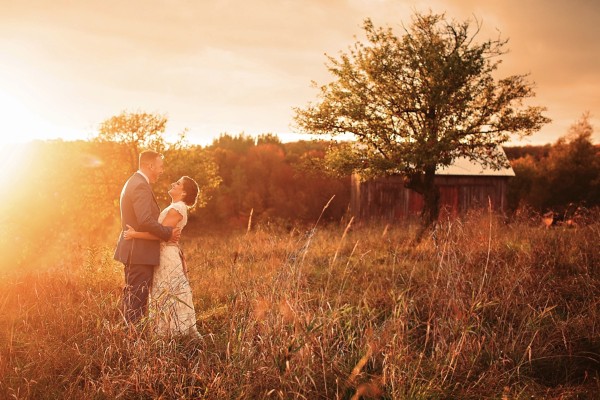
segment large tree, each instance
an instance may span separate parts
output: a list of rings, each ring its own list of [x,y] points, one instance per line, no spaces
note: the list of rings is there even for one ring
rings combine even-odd
[[[358,143],[348,144],[329,156],[332,166],[340,170],[358,172],[365,176],[400,174],[405,177],[406,186],[424,195],[423,223],[428,226],[437,220],[439,209],[439,192],[434,183],[435,169],[452,164],[455,158],[464,156],[492,168],[503,167],[506,161],[497,150],[499,145],[507,141],[511,134],[530,135],[550,120],[542,115],[545,108],[524,105],[523,100],[533,96],[532,83],[528,82],[527,75],[514,75],[497,81],[493,75],[500,62],[499,57],[505,53],[506,40],[497,39],[475,42],[480,26],[473,30],[469,21],[459,23],[447,20],[445,14],[416,14],[400,38],[390,28],[375,27],[369,18],[364,21],[364,29],[368,43],[357,42],[338,58],[328,56],[327,68],[336,79],[320,87],[319,101],[296,109],[296,121],[300,129],[308,133],[328,135],[352,134]]]

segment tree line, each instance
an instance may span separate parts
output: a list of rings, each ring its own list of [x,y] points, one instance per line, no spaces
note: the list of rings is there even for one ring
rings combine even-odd
[[[600,206],[600,146],[593,143],[593,127],[590,122],[590,114],[585,112],[580,119],[571,126],[567,132],[554,143],[540,146],[506,147],[505,151],[515,172],[515,176],[509,183],[508,200],[509,210],[513,213],[526,208],[539,213],[550,211],[571,214],[582,209]]]
[[[0,234],[0,249],[5,256],[2,265],[26,265],[30,256],[51,252],[67,252],[116,238],[119,230],[119,195],[124,183],[137,169],[137,155],[149,142],[164,155],[166,170],[154,188],[159,205],[164,208],[171,202],[167,192],[171,184],[184,174],[193,177],[199,184],[201,191],[198,203],[190,212],[189,229],[223,230],[247,227],[249,220],[254,224],[283,224],[288,227],[317,221],[337,221],[345,215],[349,203],[350,189],[349,177],[341,177],[323,173],[318,164],[331,144],[323,141],[303,141],[282,144],[275,135],[262,135],[256,138],[245,135],[222,135],[209,146],[189,145],[183,140],[172,143],[163,142],[163,131],[143,122],[137,129],[139,135],[132,142],[100,133],[89,141],[36,141],[28,144],[21,155],[23,161],[4,189],[7,194],[0,204],[3,228]],[[123,113],[117,117],[123,120],[139,117],[131,113]],[[165,118],[154,114],[153,118]]]
[[[275,224],[289,227],[314,224],[318,220],[336,222],[346,218],[350,199],[350,175],[343,175],[328,169],[327,155],[337,143],[324,141],[301,141],[283,144],[275,135],[267,134],[256,137],[224,134],[207,146],[189,145],[183,140],[173,143],[160,142],[163,133],[147,126],[134,143],[115,138],[110,139],[100,131],[97,137],[87,141],[41,141],[31,143],[27,148],[18,174],[14,175],[10,193],[2,202],[3,228],[0,243],[7,260],[24,261],[27,255],[46,250],[68,248],[55,245],[62,240],[78,246],[116,237],[119,227],[119,196],[123,183],[137,168],[134,154],[144,148],[145,141],[151,140],[165,155],[166,171],[154,189],[161,207],[169,203],[167,191],[170,184],[183,175],[192,176],[201,186],[199,204],[191,210],[189,228],[209,231],[247,228],[248,224]],[[525,210],[542,213],[549,209],[561,211],[573,206],[590,208],[600,206],[600,147],[592,142],[593,129],[587,114],[555,143],[542,146],[516,146],[504,148],[516,175],[509,182],[508,201],[510,214]],[[124,112],[118,118],[127,119],[133,116]]]

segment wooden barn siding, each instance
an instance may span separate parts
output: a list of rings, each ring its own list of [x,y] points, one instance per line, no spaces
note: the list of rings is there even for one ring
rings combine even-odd
[[[409,219],[418,216],[423,206],[423,199],[421,195],[404,187],[401,177],[390,177],[361,182],[357,176],[352,176],[351,211],[356,218],[375,218],[389,220]],[[436,176],[436,183],[440,190],[440,197],[441,219],[450,216],[455,217],[470,210],[478,208],[487,208],[490,200],[494,210],[503,212],[505,208],[506,189],[508,177],[454,176]]]

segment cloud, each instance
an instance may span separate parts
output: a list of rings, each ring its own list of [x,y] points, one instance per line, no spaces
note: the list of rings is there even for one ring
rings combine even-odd
[[[4,75],[10,75],[15,86],[35,88],[39,108],[51,103],[55,114],[61,106],[73,121],[90,126],[125,108],[140,108],[167,113],[174,125],[189,124],[191,137],[236,130],[282,132],[290,130],[292,107],[302,106],[316,97],[309,81],[324,83],[332,79],[325,66],[326,54],[334,56],[362,37],[362,21],[369,16],[376,25],[389,25],[400,35],[414,12],[446,12],[449,17],[459,19],[478,18],[482,23],[481,39],[501,34],[509,39],[510,52],[503,57],[501,74],[528,73],[537,86],[537,103],[548,106],[550,116],[557,121],[535,136],[537,141],[551,141],[562,133],[567,120],[575,121],[584,110],[591,110],[593,117],[600,107],[598,66],[600,62],[600,3],[593,1],[540,0],[489,2],[462,0],[407,1],[397,0],[210,0],[54,1],[30,0],[26,2],[4,1],[0,24],[0,46]]]

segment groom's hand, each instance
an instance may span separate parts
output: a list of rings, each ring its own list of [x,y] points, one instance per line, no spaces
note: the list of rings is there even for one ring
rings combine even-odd
[[[181,234],[181,228],[174,228],[172,231],[171,238],[170,236],[169,242],[173,242],[176,243],[179,241]]]

